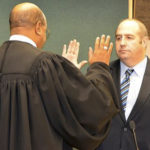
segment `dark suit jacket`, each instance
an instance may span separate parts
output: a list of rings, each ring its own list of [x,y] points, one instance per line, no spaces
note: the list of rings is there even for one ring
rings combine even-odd
[[[65,145],[65,150],[69,150],[68,145],[78,148],[81,150],[93,150],[101,143],[108,133],[112,116],[116,114],[117,110],[113,102],[113,100],[117,98],[113,81],[108,66],[102,63],[96,63],[91,65],[85,77],[75,66],[63,57],[51,53],[43,52],[29,44],[24,42],[14,41],[6,41],[0,48],[0,150],[62,150]]]
[[[148,58],[148,61],[146,69],[143,80],[138,98],[129,117],[127,121],[126,122],[125,117],[123,111],[122,111],[117,115],[113,118],[110,132],[106,140],[105,140],[100,148],[100,150],[136,150],[133,135],[129,124],[131,120],[134,120],[136,126],[135,133],[136,131],[137,141],[140,150],[150,150],[150,116],[149,118],[150,112],[150,61]],[[112,61],[111,66],[112,76],[115,82],[117,88],[118,94],[119,96],[120,94],[120,62],[121,61],[117,60],[113,62]]]

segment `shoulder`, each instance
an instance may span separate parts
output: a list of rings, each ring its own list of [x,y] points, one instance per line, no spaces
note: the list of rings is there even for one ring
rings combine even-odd
[[[48,70],[48,71],[50,70],[55,71],[53,70],[58,71],[63,71],[61,72],[67,71],[65,72],[70,71],[74,71],[78,70],[72,63],[63,57],[57,54],[56,54],[49,52],[44,51],[40,53],[41,54],[37,56],[33,64],[32,65],[31,70],[32,74],[33,72],[37,72],[41,70]]]
[[[116,76],[116,74],[119,74],[120,70],[120,60],[118,59],[113,61],[110,63],[110,68],[112,76]]]
[[[112,61],[110,64],[110,68],[115,68],[120,66],[120,60],[119,59]]]
[[[148,56],[147,59],[147,64],[150,65],[150,58]]]

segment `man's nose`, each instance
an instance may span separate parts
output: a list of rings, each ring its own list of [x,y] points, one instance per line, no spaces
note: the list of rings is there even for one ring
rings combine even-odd
[[[121,45],[126,45],[126,41],[125,38],[122,38],[120,44]]]

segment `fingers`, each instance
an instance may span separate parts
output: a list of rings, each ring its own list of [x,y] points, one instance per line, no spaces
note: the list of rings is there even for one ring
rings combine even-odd
[[[104,34],[100,37],[102,38],[99,37],[95,38],[100,40],[98,41],[97,39],[97,42],[100,42],[96,44],[96,45],[100,46],[96,48],[100,48],[99,47],[101,48],[110,46],[109,45],[110,40],[110,36],[107,36],[107,38]]]
[[[78,42],[77,41],[76,46],[74,50],[74,53],[78,59],[79,49],[80,43]]]
[[[80,43],[76,41],[78,40],[74,39],[73,41],[70,41],[67,52],[71,54],[75,54],[78,58],[79,49]]]
[[[79,69],[81,69],[84,65],[88,63],[85,59],[84,61],[80,62],[78,66]]]
[[[108,50],[108,54],[111,56],[112,51],[113,47],[113,43],[111,42]]]
[[[110,41],[110,36],[108,35],[107,37],[103,34],[101,37],[100,41],[99,46],[101,49],[108,50],[109,45]]]
[[[109,64],[110,58],[113,46],[113,43],[110,43],[110,36],[107,36],[107,37],[104,35],[102,35],[100,39],[100,37],[97,37],[95,43],[95,48],[93,52],[92,48],[89,48],[89,63],[91,64],[95,62],[102,62],[107,64],[108,66]]]
[[[76,39],[75,39],[71,41],[70,42],[68,48],[68,50],[66,50],[66,45],[64,45],[62,55],[64,57],[71,62],[78,68],[79,68],[79,69],[85,65],[86,62],[87,64],[87,61],[82,61],[82,62],[78,64],[77,59],[78,61],[78,56],[80,43],[76,41]]]
[[[93,55],[93,51],[92,47],[89,47],[88,58],[89,62],[92,62],[91,61],[91,59]],[[90,63],[90,64],[91,64],[91,63]]]
[[[69,44],[67,52],[70,53],[72,53],[72,48],[73,50],[74,44],[72,40],[71,40]]]
[[[110,42],[110,38],[109,34],[106,38],[106,42],[105,40],[104,46],[108,47]]]
[[[94,63],[95,62],[101,62],[105,63],[109,65],[110,58],[112,51],[113,47],[113,43],[111,42],[110,44],[110,38],[109,34],[107,37],[104,35],[100,36],[102,37],[97,37],[95,41],[95,48],[93,52],[93,49],[90,47],[89,46],[88,59],[90,64]],[[78,59],[79,49],[80,43],[76,41],[76,39],[75,39],[71,41],[70,42],[68,48],[68,50],[66,50],[66,45],[64,45],[63,50],[62,56],[63,55],[65,55],[67,59],[71,61],[73,64],[79,68],[80,68],[86,64],[87,62],[88,61],[83,61],[78,64],[77,59]]]
[[[95,43],[95,49],[98,49],[99,47],[100,41],[100,37],[97,37]]]
[[[108,50],[110,46],[110,37],[108,34],[107,38],[104,34],[100,37],[102,38],[98,37],[96,38],[95,45],[95,51],[100,50],[98,49],[104,50]],[[112,46],[112,45],[111,44],[111,46]]]
[[[100,48],[103,48],[105,45],[105,35],[102,35],[101,37],[100,44]]]
[[[66,53],[66,45],[63,46],[62,56],[65,57]]]

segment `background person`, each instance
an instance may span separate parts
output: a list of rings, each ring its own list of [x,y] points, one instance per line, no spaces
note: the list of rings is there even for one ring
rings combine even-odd
[[[150,150],[150,141],[149,143],[150,135],[149,136],[150,128],[150,121],[149,121],[150,105],[150,61],[146,54],[146,49],[148,38],[148,33],[146,28],[144,24],[138,20],[134,19],[124,19],[119,25],[116,31],[116,52],[119,58],[119,59],[112,62],[110,66],[112,71],[112,76],[116,85],[119,97],[120,97],[120,106],[121,110],[120,113],[115,116],[112,121],[110,133],[106,139],[100,147],[100,150],[138,150],[136,149],[143,150]],[[124,79],[126,75],[126,69],[134,69],[130,76],[128,93],[126,89],[126,99],[122,99],[126,101],[125,111],[123,106],[121,98],[122,96],[120,88]],[[137,146],[135,142],[135,138],[133,135],[133,130],[135,130]]]
[[[119,58],[118,60],[113,61],[110,65],[111,73],[118,91],[118,95],[120,99],[119,103],[121,111],[113,118],[110,131],[107,137],[101,146],[95,150],[150,150],[150,145],[149,141],[150,137],[149,133],[150,131],[150,122],[149,120],[150,106],[150,60],[146,55],[146,51],[148,39],[148,34],[147,30],[145,26],[141,21],[134,19],[125,19],[119,24],[116,33],[116,52]],[[132,70],[130,75],[126,72],[128,69]],[[65,57],[69,60],[74,63],[70,57]],[[118,103],[116,100],[116,104]],[[121,89],[119,88],[124,87]]]

